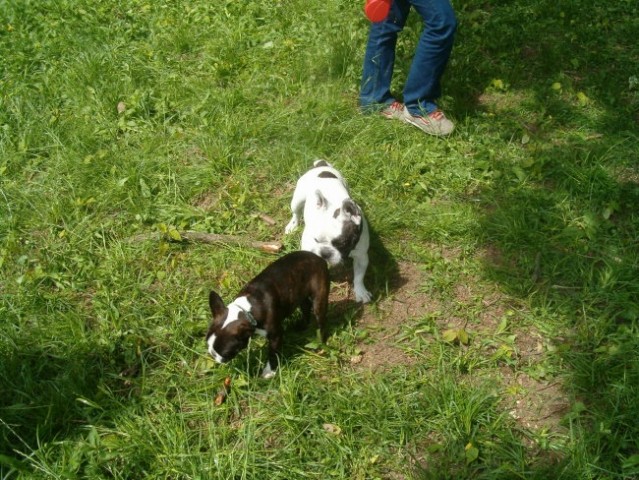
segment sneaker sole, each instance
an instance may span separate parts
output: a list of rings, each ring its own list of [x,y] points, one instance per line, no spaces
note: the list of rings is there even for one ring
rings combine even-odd
[[[437,127],[433,127],[432,125],[427,125],[420,121],[415,119],[411,114],[406,111],[403,111],[401,117],[398,117],[404,122],[414,126],[419,129],[423,132],[429,135],[442,137],[450,135],[454,129],[454,125],[451,121],[451,127],[449,131],[444,131]]]

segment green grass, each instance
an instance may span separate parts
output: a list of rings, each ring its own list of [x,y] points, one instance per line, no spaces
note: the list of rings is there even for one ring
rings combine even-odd
[[[591,0],[540,2],[455,2],[460,25],[451,62],[445,76],[443,106],[458,130],[446,140],[427,137],[409,126],[359,114],[356,103],[367,24],[360,4],[343,1],[165,1],[0,1],[0,478],[160,478],[539,479],[636,478],[639,474],[639,272],[638,237],[639,12],[635,2],[620,0],[602,6]],[[274,257],[246,248],[159,241],[131,242],[132,236],[160,231],[165,226],[284,242],[287,250],[295,249],[295,239],[282,239],[294,180],[319,156],[342,169],[376,236],[367,281],[377,301],[361,310],[349,303],[331,306],[331,338],[322,350],[304,348],[315,340],[312,331],[288,337],[281,371],[271,382],[258,377],[266,353],[260,339],[229,365],[217,366],[206,355],[207,293],[213,287],[227,300]],[[382,342],[401,349],[410,360],[373,372],[351,365],[349,359]],[[512,413],[517,401],[555,400],[547,391],[567,399],[539,425],[528,425]],[[415,15],[399,42],[395,86],[400,90],[421,27]],[[422,273],[413,292],[396,285],[396,270],[410,262]],[[389,308],[417,296],[422,308],[395,324]],[[228,402],[216,408],[213,398],[227,374],[235,383]],[[461,329],[469,341],[446,341]],[[261,221],[259,212],[275,218],[276,226]]]

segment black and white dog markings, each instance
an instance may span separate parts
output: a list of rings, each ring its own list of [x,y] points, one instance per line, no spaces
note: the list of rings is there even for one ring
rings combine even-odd
[[[285,233],[291,233],[299,224],[303,217],[304,229],[301,241],[301,249],[312,252],[323,258],[332,266],[339,264],[349,257],[353,259],[355,301],[366,303],[371,300],[372,294],[364,287],[364,276],[369,262],[368,253],[370,240],[368,226],[360,207],[350,196],[347,184],[341,173],[325,160],[316,160],[313,167],[298,179],[291,203],[292,217],[285,229]]]
[[[227,306],[216,292],[211,291],[209,295],[209,304],[213,319],[207,332],[206,339],[209,353],[219,363],[225,363],[231,360],[248,345],[249,340],[255,333],[266,337],[269,346],[268,361],[262,373],[262,377],[269,378],[274,376],[278,365],[278,357],[281,353],[284,320],[300,307],[304,325],[309,324],[311,311],[317,322],[322,341],[326,340],[325,323],[330,285],[329,273],[326,262],[315,254],[304,251],[296,251],[288,254],[273,262],[242,288],[235,299]]]

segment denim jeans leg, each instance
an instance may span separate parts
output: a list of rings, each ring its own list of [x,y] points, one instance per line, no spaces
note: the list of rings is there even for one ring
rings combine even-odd
[[[363,110],[372,109],[391,102],[394,100],[390,90],[395,58],[395,50],[398,34],[403,28],[411,6],[408,0],[394,0],[388,16],[384,21],[371,24],[364,60],[359,102]]]
[[[440,81],[451,54],[457,22],[454,11],[449,0],[410,0],[411,4],[424,20],[424,27],[418,43],[405,86],[403,94],[406,107],[410,113],[422,115],[434,111],[437,107],[436,101],[441,95],[441,88]]]

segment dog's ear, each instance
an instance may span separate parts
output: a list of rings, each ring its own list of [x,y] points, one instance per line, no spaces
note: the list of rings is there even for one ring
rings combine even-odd
[[[215,291],[210,291],[209,296],[209,303],[210,309],[214,318],[216,318],[221,315],[222,315],[226,308],[225,304],[219,295]]]
[[[345,216],[351,220],[356,225],[360,225],[362,220],[362,213],[360,208],[355,202],[350,199],[344,199],[342,206],[342,210]]]
[[[316,190],[315,193],[316,201],[316,205],[318,209],[323,209],[323,210],[327,208],[328,202],[324,196],[322,194],[320,190]]]

